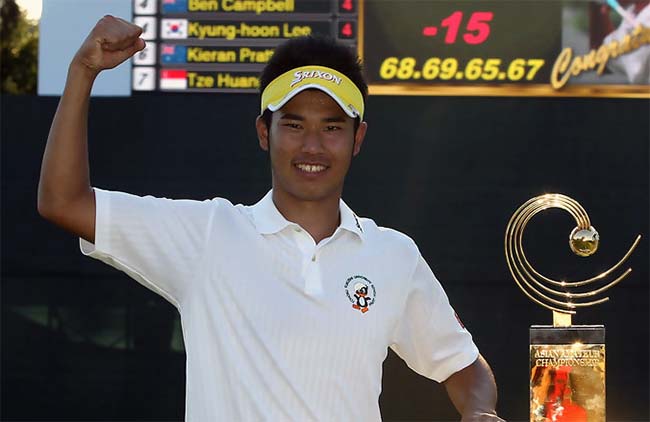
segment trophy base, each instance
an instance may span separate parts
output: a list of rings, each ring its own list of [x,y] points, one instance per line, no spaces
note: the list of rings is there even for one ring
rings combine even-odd
[[[530,422],[606,422],[605,409],[605,328],[601,325],[581,325],[561,327],[536,325],[530,327]]]

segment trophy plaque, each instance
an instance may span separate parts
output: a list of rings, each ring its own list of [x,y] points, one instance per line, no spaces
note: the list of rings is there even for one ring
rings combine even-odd
[[[534,302],[552,311],[553,315],[553,326],[536,325],[530,326],[530,422],[606,422],[605,395],[605,327],[601,325],[572,325],[571,319],[578,309],[603,303],[610,298],[597,296],[618,283],[631,272],[630,267],[613,280],[612,275],[630,256],[640,241],[640,234],[627,252],[615,265],[595,277],[578,281],[560,281],[549,278],[536,271],[527,258],[522,245],[524,228],[537,213],[550,208],[558,208],[568,212],[575,218],[576,225],[569,237],[569,246],[574,253],[584,257],[592,255],[598,248],[599,236],[581,205],[571,198],[560,194],[547,194],[527,200],[513,215],[506,229],[505,242],[505,254],[509,269],[516,283],[526,296]]]

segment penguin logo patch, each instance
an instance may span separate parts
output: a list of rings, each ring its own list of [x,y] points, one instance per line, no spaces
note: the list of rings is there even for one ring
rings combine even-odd
[[[352,304],[352,308],[359,311],[364,314],[368,311],[370,306],[374,305],[376,297],[376,291],[372,282],[365,277],[360,275],[354,275],[347,279],[344,287],[348,298]]]

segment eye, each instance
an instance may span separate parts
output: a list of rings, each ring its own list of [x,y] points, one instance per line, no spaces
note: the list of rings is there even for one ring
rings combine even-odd
[[[284,124],[283,125],[283,126],[291,129],[300,129],[301,127],[301,125],[297,123],[293,123],[289,122]]]
[[[341,130],[341,127],[339,126],[334,125],[330,125],[326,127],[326,131],[336,131]]]

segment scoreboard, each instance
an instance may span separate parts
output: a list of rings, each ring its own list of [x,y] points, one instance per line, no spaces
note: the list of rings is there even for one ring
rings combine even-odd
[[[288,39],[309,34],[329,35],[357,50],[364,63],[364,70],[371,94],[400,95],[465,95],[650,97],[650,65],[633,75],[612,72],[609,65],[614,61],[640,56],[639,61],[650,63],[650,28],[635,20],[623,38],[612,41],[598,35],[598,22],[594,17],[592,2],[551,0],[484,0],[480,1],[448,0],[134,0],[134,22],[142,27],[147,47],[133,58],[132,90],[138,91],[195,92],[257,92],[259,85],[258,75],[279,44]],[[625,25],[612,11],[602,16],[615,25]],[[650,2],[638,0],[640,6]]]
[[[453,86],[507,84],[536,84],[548,81],[550,76],[549,65],[561,47],[561,2],[499,1],[475,2],[425,2],[407,1],[402,8],[392,8],[390,2],[368,2],[364,31],[372,35],[372,42],[363,45],[362,51],[370,84],[387,85],[397,83],[403,86],[413,87],[428,82]],[[391,16],[391,30],[386,30],[388,23],[384,16]],[[521,19],[532,15],[536,19]]]
[[[357,47],[358,0],[138,0],[134,0],[134,22],[143,28],[143,37],[147,42],[147,47],[133,58],[133,90],[139,91],[232,92],[257,92],[259,85],[258,75],[273,53],[275,47],[286,39],[312,34],[327,35],[349,44],[352,49]]]

